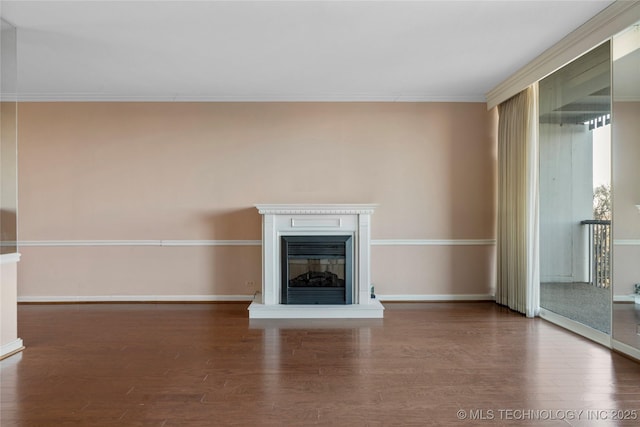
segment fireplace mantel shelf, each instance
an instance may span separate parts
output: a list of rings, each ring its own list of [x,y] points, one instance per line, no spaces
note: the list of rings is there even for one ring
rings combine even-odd
[[[384,307],[378,300],[370,298],[370,241],[370,219],[378,205],[374,204],[259,204],[255,205],[262,217],[262,262],[263,266],[262,289],[259,300],[254,301],[249,308],[249,318],[383,318]],[[353,286],[351,294],[353,303],[329,305],[319,304],[307,304],[303,305],[289,304],[280,302],[282,281],[281,270],[281,239],[285,236],[353,236]]]
[[[373,214],[375,209],[379,205],[375,204],[308,204],[304,205],[300,204],[259,204],[254,206],[258,209],[259,214],[265,215],[269,214],[276,215],[290,214],[297,215],[325,215],[329,214],[334,215],[344,215]]]

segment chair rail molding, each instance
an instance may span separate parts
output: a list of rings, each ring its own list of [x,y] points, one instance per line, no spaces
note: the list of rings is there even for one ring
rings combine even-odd
[[[18,247],[69,247],[80,246],[84,247],[115,246],[164,246],[168,247],[191,246],[261,246],[261,240],[236,239],[216,240],[191,240],[187,239],[181,240],[157,240],[152,240],[26,240],[17,242]],[[398,239],[388,238],[390,239],[371,239],[371,246],[490,246],[496,244],[496,239]]]

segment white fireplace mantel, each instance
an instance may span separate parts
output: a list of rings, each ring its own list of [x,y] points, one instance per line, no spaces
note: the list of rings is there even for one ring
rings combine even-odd
[[[384,308],[378,300],[371,297],[370,284],[370,247],[371,235],[370,231],[371,217],[377,205],[373,204],[261,204],[255,205],[262,217],[262,289],[261,298],[253,302],[249,308],[250,318],[382,318]],[[303,305],[281,304],[280,300],[282,279],[280,272],[281,261],[280,248],[281,237],[287,235],[350,235],[354,237],[353,254],[353,304],[343,305]]]
[[[312,215],[358,215],[362,214],[369,215],[373,214],[377,205],[373,204],[312,204],[308,205],[294,204],[287,205],[283,204],[262,204],[255,205],[261,215],[285,215],[289,214]]]

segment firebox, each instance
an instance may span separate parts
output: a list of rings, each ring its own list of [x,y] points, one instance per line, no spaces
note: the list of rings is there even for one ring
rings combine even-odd
[[[352,304],[353,248],[351,235],[326,236],[309,235],[307,236],[281,236],[281,243],[282,254],[281,275],[282,279],[281,294],[281,304]]]

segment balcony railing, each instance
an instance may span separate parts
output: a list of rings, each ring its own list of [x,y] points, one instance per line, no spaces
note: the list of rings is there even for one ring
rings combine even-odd
[[[611,220],[585,220],[580,223],[588,227],[589,274],[589,283],[597,287],[604,288],[609,288],[611,281],[611,270],[610,266],[611,260],[611,236],[610,232],[611,228]]]

